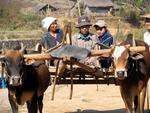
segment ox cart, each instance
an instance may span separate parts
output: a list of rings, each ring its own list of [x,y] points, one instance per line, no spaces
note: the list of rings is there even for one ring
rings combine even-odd
[[[28,54],[24,56],[27,58],[40,59],[53,60],[57,60],[56,66],[49,66],[50,74],[52,81],[54,88],[53,86],[52,100],[54,99],[55,85],[58,84],[71,84],[70,100],[72,98],[73,88],[73,84],[118,84],[115,78],[114,73],[113,65],[106,71],[102,68],[94,68],[87,65],[79,61],[81,60],[78,59],[84,59],[87,57],[94,57],[105,58],[109,57],[112,50],[110,49],[96,50],[90,51],[84,48],[75,47],[71,45],[66,44],[62,44],[64,45],[59,46],[48,53],[38,54]],[[138,47],[130,47],[130,50],[135,52],[142,51],[146,48],[140,46]],[[60,68],[64,68],[63,66],[60,66],[60,62],[64,62],[62,63],[65,64],[65,68],[64,70],[62,74],[60,70]],[[82,52],[83,54],[83,55],[81,54]]]
[[[128,80],[133,80],[129,78],[132,77],[135,73],[140,75],[138,76],[143,76],[141,77],[137,77],[136,75],[138,84],[142,81],[144,85],[141,86],[141,88],[143,91],[144,95],[142,96],[143,100],[142,99],[142,104],[138,110],[143,111],[144,106],[143,108],[144,103],[146,87],[148,78],[149,78],[147,73],[143,73],[143,69],[141,72],[141,67],[144,67],[144,69],[147,69],[144,61],[147,61],[150,56],[149,55],[149,49],[147,45],[144,44],[146,43],[135,41],[139,44],[134,46],[133,47],[133,43],[129,43],[127,39],[127,44],[122,43],[122,45],[116,45],[113,47],[105,49],[99,50],[89,50],[85,48],[81,48],[79,47],[73,46],[70,44],[66,44],[66,36],[67,30],[66,30],[62,43],[49,50],[47,50],[42,53],[35,52],[34,54],[23,54],[23,56],[22,57],[29,61],[29,63],[33,64],[33,62],[31,61],[38,60],[48,60],[46,61],[52,60],[56,61],[56,62],[55,66],[52,66],[48,65],[50,73],[50,77],[52,78],[53,87],[52,96],[52,100],[54,99],[55,87],[56,84],[71,84],[70,100],[72,98],[73,90],[73,84],[119,84],[121,88],[123,93],[122,94],[124,98],[125,102],[128,101],[128,96],[124,95],[126,93],[124,89],[128,89],[128,87],[124,87],[124,86],[128,86],[128,82],[125,81]],[[107,70],[100,67],[92,67],[82,62],[82,60],[87,58],[88,57],[97,57],[101,59],[111,57],[115,58],[113,60],[112,66],[110,66]],[[136,91],[132,90],[136,85],[137,90],[142,91],[138,89],[139,85],[136,84],[130,85],[130,89],[135,93]],[[138,93],[133,95],[133,98],[138,99],[134,97],[140,96],[138,98],[142,97]],[[127,107],[128,112],[134,110],[132,109],[134,108]],[[129,101],[133,104],[133,100],[131,97]],[[125,66],[129,66],[129,70],[127,71]],[[121,85],[116,78],[120,78]],[[139,106],[140,101],[139,103],[135,105],[135,107]],[[6,57],[2,55],[1,59]],[[143,79],[144,75],[144,74],[147,76]],[[133,84],[133,81],[129,82]],[[125,65],[120,65],[120,64],[124,64]],[[71,43],[71,39],[70,37],[70,41]],[[148,57],[144,56],[148,55]],[[127,92],[131,94],[133,93]],[[40,50],[42,49],[37,49]],[[122,63],[119,62],[121,61]],[[130,105],[132,104],[127,104]]]
[[[121,79],[118,81],[122,83],[120,84],[119,82],[120,87],[124,90],[120,91],[124,98],[124,102],[128,101],[128,94],[126,97],[125,93],[126,95],[125,89],[128,88],[132,89],[133,87],[137,87],[137,90],[139,86],[135,84],[128,86],[128,83],[125,81],[128,80],[132,83],[136,80],[131,79],[135,72],[137,74],[141,73],[140,76],[144,75],[140,72],[141,66],[144,66],[144,63],[140,61],[142,60],[141,59],[145,58],[143,54],[139,52],[143,52],[146,53],[148,46],[138,45],[140,46],[130,46],[126,45],[120,46],[115,45],[115,51],[113,48],[101,50],[86,51],[86,49],[81,48],[77,48],[70,45],[64,45],[59,48],[57,48],[49,53],[50,54],[43,53],[45,54],[33,55],[32,56],[33,59],[57,59],[58,61],[56,67],[49,67],[51,75],[50,75],[53,79],[53,83],[52,100],[54,99],[55,87],[56,84],[71,84],[70,100],[72,98],[73,90],[73,84],[107,84],[111,83],[113,84],[117,84],[116,80],[116,76]],[[78,59],[84,59],[87,57],[97,57],[97,56],[101,58],[113,56],[114,53],[113,65],[109,68],[109,70],[104,72],[102,68],[98,68],[99,72],[98,74],[94,67],[93,68],[79,61],[81,60]],[[122,69],[124,68],[117,67],[118,65],[119,67],[120,63],[118,63],[119,65],[116,64],[115,60],[118,58],[118,52],[116,52],[118,49],[125,50],[124,54],[119,54],[123,58],[119,60],[121,61],[126,60],[130,57],[131,58],[133,62],[127,66],[133,69],[129,70],[133,73],[131,74]],[[135,104],[135,107],[139,106],[140,102],[142,103],[140,110],[142,112],[144,108],[144,104],[146,89],[145,91],[143,87],[143,91],[144,95],[142,96],[138,95],[140,97],[137,98],[142,98],[139,103]],[[62,61],[67,65],[70,67],[65,69],[64,73],[60,73],[59,64],[61,60]],[[134,107],[130,109],[130,105],[126,107],[129,113]],[[148,95],[147,97],[147,106],[149,110],[149,104]],[[137,82],[141,82],[141,81],[139,77],[137,77]],[[129,101],[133,104],[132,99],[131,97]],[[138,61],[142,63],[142,65],[138,65]],[[136,94],[132,97],[136,100],[136,98],[134,98],[138,94]],[[26,58],[29,58],[32,57],[27,55]],[[84,53],[85,56],[82,56],[81,53]],[[136,93],[136,91],[132,90],[134,94],[135,93]],[[127,79],[123,79],[125,75]],[[145,82],[143,82],[143,84],[148,84]],[[71,48],[71,52],[69,49],[67,48]],[[131,94],[128,90],[129,95]],[[129,66],[133,66],[133,68],[131,67]],[[127,72],[128,74],[128,76],[127,77]],[[77,50],[80,49],[80,51]],[[136,70],[131,70],[134,69]],[[128,87],[123,87],[126,86]]]
[[[137,62],[138,59],[142,59],[144,54],[139,54],[141,51],[145,52],[145,47],[141,45],[139,46],[134,47],[132,46],[130,47],[126,45],[122,46],[115,46],[115,51],[113,47],[109,49],[97,50],[92,50],[90,51],[84,48],[75,47],[71,45],[61,43],[57,48],[52,48],[52,50],[48,52],[50,53],[23,54],[20,53],[21,57],[22,57],[28,62],[32,64],[34,60],[32,59],[39,60],[56,60],[56,67],[52,67],[48,65],[49,67],[50,73],[49,73],[51,78],[52,78],[53,87],[52,96],[52,100],[54,99],[55,87],[56,84],[71,84],[70,100],[72,98],[73,90],[73,84],[101,84],[101,83],[105,84],[109,84],[109,83],[113,84],[117,84],[116,81],[116,77],[114,76],[123,77],[119,75],[121,74],[126,75],[124,71],[125,70],[121,70],[113,69],[117,67],[115,63],[106,71],[103,69],[99,67],[100,68],[94,68],[87,65],[79,61],[88,57],[93,57],[106,58],[112,56],[113,56],[112,51],[116,56],[116,58],[114,57],[113,61],[114,63],[117,57],[118,58],[117,54],[115,54],[117,48],[118,49],[127,50],[125,51],[129,53],[123,54],[119,54],[122,55],[122,59],[125,59],[125,55],[128,57],[131,51],[135,55],[136,55],[135,57],[131,56],[131,57],[134,61],[135,65],[131,64],[131,66],[139,68],[139,66],[143,66],[145,64],[141,61],[142,65],[138,65]],[[4,60],[9,54],[6,54],[7,56],[3,55],[1,55],[1,60]],[[137,73],[141,71],[139,71],[133,70]],[[60,65],[62,61],[64,65]],[[63,73],[61,73],[61,69],[63,69]],[[137,55],[134,53],[139,53]],[[68,66],[66,69],[66,65]],[[124,49],[121,48],[125,47],[124,48]],[[132,87],[133,86],[129,87],[132,88]],[[18,52],[20,51],[15,51]],[[123,84],[126,85],[128,84]]]
[[[53,90],[53,94],[52,99],[54,99],[55,85],[58,84],[71,84],[71,88],[70,99],[72,98],[73,86],[73,84],[118,84],[118,80],[117,82],[114,75],[114,70],[113,63],[111,64],[113,65],[108,68],[110,69],[104,69],[100,67],[94,68],[79,61],[88,57],[96,57],[101,58],[101,59],[110,57],[112,53],[112,49],[106,47],[106,49],[100,50],[92,50],[90,51],[84,48],[77,47],[70,44],[65,44],[68,42],[66,36],[69,35],[69,42],[73,42],[71,40],[71,27],[70,25],[66,25],[64,29],[64,36],[62,41],[63,42],[53,48],[50,49],[43,52],[45,53],[41,54],[33,54],[32,57],[34,59],[40,59],[53,60],[57,60],[57,62],[55,66],[49,66],[50,73],[51,79],[52,77],[52,82],[54,85]],[[142,47],[138,46],[140,47],[130,47],[130,51],[137,52],[144,51],[145,49],[146,48]],[[27,55],[24,57],[28,58],[31,58],[31,55]],[[63,61],[63,66],[61,66],[61,65]],[[103,46],[105,45],[101,45],[99,46]],[[65,63],[65,67],[64,65]]]

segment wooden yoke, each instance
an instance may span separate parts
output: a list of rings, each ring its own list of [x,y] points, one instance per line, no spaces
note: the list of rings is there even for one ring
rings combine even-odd
[[[131,47],[128,49],[132,52],[142,52],[146,50],[145,46],[133,46],[135,47]]]
[[[59,58],[51,56],[51,54],[49,53],[44,53],[40,54],[27,54],[23,56],[26,58],[34,59],[38,60],[53,59],[58,59],[62,60],[64,58]],[[91,50],[91,55],[90,53],[88,57],[96,57],[97,56],[102,57],[106,56],[104,57],[109,57],[111,54],[113,50],[111,49],[104,49],[100,50]],[[143,46],[137,46],[135,47],[131,47],[128,49],[132,52],[138,52],[136,53],[141,52],[145,51],[145,47]]]

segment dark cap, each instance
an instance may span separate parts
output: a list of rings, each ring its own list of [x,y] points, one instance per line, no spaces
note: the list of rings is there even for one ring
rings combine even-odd
[[[92,24],[90,22],[89,18],[85,16],[81,16],[83,17],[79,17],[78,20],[78,25],[75,26],[78,28],[84,26],[91,26]]]

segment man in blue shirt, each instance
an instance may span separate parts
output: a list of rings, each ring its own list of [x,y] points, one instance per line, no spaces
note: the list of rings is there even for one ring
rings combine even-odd
[[[97,34],[97,37],[101,46],[100,48],[102,49],[106,48],[105,49],[110,47],[113,43],[113,38],[109,31],[108,31],[106,23],[104,20],[98,20],[95,24],[94,26],[96,30]],[[101,59],[100,62],[102,68],[109,68],[111,64],[112,60],[111,58],[106,58],[108,59]]]

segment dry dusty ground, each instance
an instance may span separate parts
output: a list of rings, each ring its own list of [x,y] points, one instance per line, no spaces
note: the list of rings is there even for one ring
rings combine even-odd
[[[99,85],[99,91],[95,90],[97,89],[96,85],[74,85],[73,99],[71,100],[69,100],[70,89],[70,85],[57,85],[55,94],[55,98],[54,101],[51,101],[52,87],[49,87],[45,93],[44,102],[43,113],[125,113],[124,104],[122,99],[121,98],[118,86],[112,85],[106,86],[108,85]],[[7,97],[7,90],[5,89],[0,89],[0,113],[11,113],[11,112]],[[18,113],[27,113],[26,108],[26,106],[20,106],[19,109],[20,112]]]

